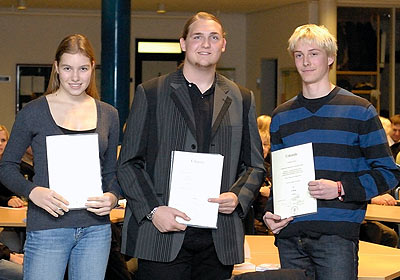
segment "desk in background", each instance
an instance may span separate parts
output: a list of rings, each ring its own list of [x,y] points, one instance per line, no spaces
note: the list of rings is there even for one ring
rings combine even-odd
[[[20,208],[0,207],[0,227],[25,227],[26,225],[25,221],[26,217],[27,207]]]
[[[359,266],[358,279],[361,280],[379,280],[377,279],[388,280],[400,277],[400,249],[388,247],[366,242],[360,241],[359,252]],[[250,258],[245,261],[258,265],[265,263],[279,264],[279,256],[278,249],[273,245],[274,240],[274,236],[268,236],[246,235],[246,241],[250,249]],[[242,271],[236,271],[236,275]]]
[[[389,206],[373,204],[368,204],[365,219],[368,220],[372,220],[389,222],[400,223],[400,206]]]

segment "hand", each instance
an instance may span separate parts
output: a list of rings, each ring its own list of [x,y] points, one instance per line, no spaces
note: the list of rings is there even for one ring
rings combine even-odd
[[[64,212],[68,212],[69,210],[67,206],[70,203],[60,195],[54,191],[48,188],[36,186],[29,195],[29,199],[35,204],[45,210],[53,216],[56,217],[64,215]]]
[[[336,182],[331,180],[323,179],[318,179],[320,180],[310,181],[308,184],[308,189],[310,193],[311,196],[317,199],[323,199],[327,200],[334,199],[338,197],[338,187]]]
[[[226,214],[230,214],[234,211],[238,204],[239,203],[238,198],[233,192],[224,192],[226,193],[221,193],[218,198],[210,198],[209,197],[208,202],[217,203],[219,203],[219,207],[218,211],[221,213]]]
[[[263,186],[261,187],[259,193],[260,191],[261,196],[266,197],[268,198],[270,195],[270,187],[268,186]]]
[[[12,197],[8,200],[7,205],[10,207],[16,208],[23,207],[25,205],[24,201],[19,198],[20,197],[14,196]]]
[[[293,220],[293,217],[290,217],[285,219],[281,219],[281,217],[270,212],[266,212],[264,216],[263,215],[263,219],[268,228],[275,234],[277,234]]]
[[[371,199],[371,202],[372,204],[385,205],[395,206],[397,202],[390,194],[382,194],[384,195],[379,195]]]
[[[115,206],[117,205],[118,201],[117,197],[112,193],[108,192],[103,194],[103,196],[95,197],[90,197],[86,200],[88,201],[85,205],[87,206],[87,210],[96,214],[100,216],[108,215]]]
[[[181,231],[185,230],[187,226],[184,224],[178,223],[175,218],[180,217],[187,221],[191,220],[190,219],[186,214],[174,208],[166,206],[159,206],[155,212],[152,221],[153,225],[161,232]]]
[[[17,264],[23,265],[24,259],[24,254],[10,253],[10,261]]]

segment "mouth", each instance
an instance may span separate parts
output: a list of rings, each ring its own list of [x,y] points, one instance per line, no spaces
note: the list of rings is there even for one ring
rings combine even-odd
[[[208,52],[198,52],[199,55],[209,55],[212,53]]]
[[[69,86],[74,89],[76,89],[80,88],[82,84],[80,83],[69,83]]]

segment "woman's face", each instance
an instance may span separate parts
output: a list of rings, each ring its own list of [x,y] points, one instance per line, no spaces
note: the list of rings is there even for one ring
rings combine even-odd
[[[74,96],[78,96],[85,92],[85,91],[89,85],[93,68],[93,66],[89,58],[83,54],[79,53],[74,54],[64,53],[61,57],[58,66],[56,63],[56,69],[59,75],[60,85],[60,89],[61,93],[70,95]]]
[[[4,150],[8,141],[7,136],[5,131],[0,131],[0,158],[2,157]]]
[[[264,137],[266,136],[262,137],[261,137],[263,148],[263,154],[264,158],[266,158],[270,150],[270,141],[269,137]]]

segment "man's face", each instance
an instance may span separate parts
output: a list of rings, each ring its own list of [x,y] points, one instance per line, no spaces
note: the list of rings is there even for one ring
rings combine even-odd
[[[399,142],[400,140],[400,124],[392,124],[391,137],[394,141],[395,142]]]
[[[221,54],[225,51],[226,41],[222,33],[222,27],[216,22],[212,20],[199,19],[190,25],[188,34],[186,39],[182,38],[180,40],[182,50],[186,52],[185,63],[185,67],[187,66],[205,68],[211,68],[215,67],[220,58]]]
[[[321,81],[329,80],[329,65],[333,63],[334,58],[328,56],[325,50],[319,47],[315,42],[309,43],[303,40],[299,40],[296,45],[293,53],[296,67],[301,77],[304,84],[309,85],[313,84],[317,84]]]

